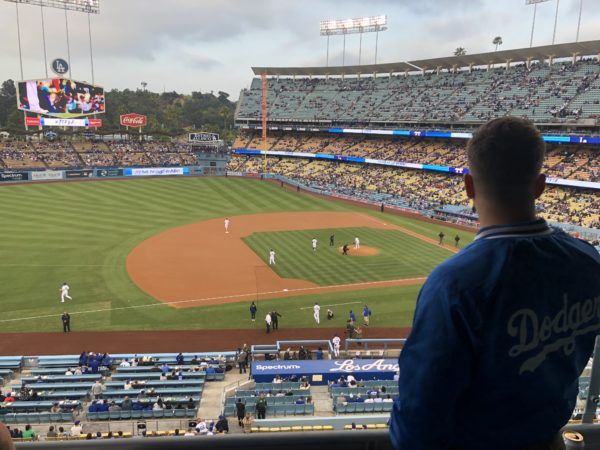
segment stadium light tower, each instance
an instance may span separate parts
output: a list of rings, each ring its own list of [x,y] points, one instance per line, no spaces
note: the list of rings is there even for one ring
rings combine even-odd
[[[329,39],[331,35],[343,35],[343,55],[342,66],[345,66],[345,43],[347,34],[360,34],[359,47],[359,65],[361,64],[362,42],[362,37],[363,33],[376,32],[375,57],[375,65],[377,60],[378,32],[387,30],[387,15],[375,16],[351,19],[333,20],[325,20],[320,22],[320,36],[327,36],[327,49],[326,64],[328,67],[329,59]]]
[[[73,11],[87,13],[88,17],[89,43],[92,80],[92,84],[94,84],[94,71],[92,47],[92,42],[90,14],[99,14],[100,10],[100,0],[6,0],[4,1],[15,3],[16,9],[18,36],[19,54],[21,70],[21,79],[23,79],[22,58],[19,16],[19,4],[23,4],[40,6],[41,12],[44,55],[46,75],[47,75],[47,60],[44,23],[43,8],[46,7],[50,8],[61,9],[65,11],[65,20],[67,35],[67,47],[68,57],[70,60],[70,46],[69,39],[67,11]],[[71,66],[71,61],[68,61],[70,68]]]
[[[537,6],[538,3],[542,3],[550,1],[551,0],[526,0],[526,5],[534,5],[534,11],[532,25],[530,40],[530,49],[532,46],[532,44],[534,32],[535,22],[536,18]]]

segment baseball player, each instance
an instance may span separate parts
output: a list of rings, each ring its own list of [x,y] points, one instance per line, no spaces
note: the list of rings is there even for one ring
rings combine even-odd
[[[354,249],[355,247],[355,249],[359,249],[360,247],[360,241],[358,237],[355,237],[354,241],[355,243]]]
[[[274,250],[272,248],[269,252],[269,265],[275,265],[275,258],[276,254]]]
[[[320,307],[318,303],[315,303],[313,307],[313,316],[318,326],[320,323]]]
[[[228,228],[229,228],[230,220],[226,217],[224,221],[224,223],[225,233],[229,233]]]
[[[316,251],[317,247],[317,239],[315,238],[313,238],[311,242],[312,242],[312,247],[313,251]]]
[[[333,347],[334,357],[338,358],[339,356],[340,351],[340,347],[341,339],[340,338],[336,333],[332,339]]]
[[[71,300],[72,300],[72,297],[69,296],[69,290],[70,288],[66,281],[62,285],[59,290],[61,293],[61,302],[65,302],[65,298]]]

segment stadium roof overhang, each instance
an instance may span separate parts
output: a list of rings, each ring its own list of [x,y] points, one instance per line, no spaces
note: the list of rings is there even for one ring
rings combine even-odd
[[[251,67],[255,75],[260,75],[264,72],[270,76],[333,76],[380,73],[399,73],[418,70],[425,70],[448,69],[475,66],[484,66],[496,64],[516,63],[530,61],[542,61],[550,59],[590,56],[600,56],[600,40],[550,45],[537,47],[497,51],[470,55],[446,57],[385,64],[319,67]]]

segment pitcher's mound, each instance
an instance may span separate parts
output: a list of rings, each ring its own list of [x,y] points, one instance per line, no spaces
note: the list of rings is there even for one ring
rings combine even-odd
[[[350,245],[348,252],[348,256],[374,256],[380,253],[379,249],[372,247],[360,245],[362,246],[358,249],[354,249],[354,245]],[[339,247],[338,250],[343,253],[343,247]]]

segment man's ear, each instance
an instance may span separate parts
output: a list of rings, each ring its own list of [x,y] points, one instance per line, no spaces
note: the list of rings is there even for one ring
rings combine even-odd
[[[536,199],[540,197],[544,191],[546,186],[546,177],[543,173],[539,175],[538,176],[535,183],[535,189],[534,193]]]
[[[473,179],[471,175],[469,174],[465,174],[464,177],[465,190],[468,198],[473,199],[475,198],[475,191]]]

